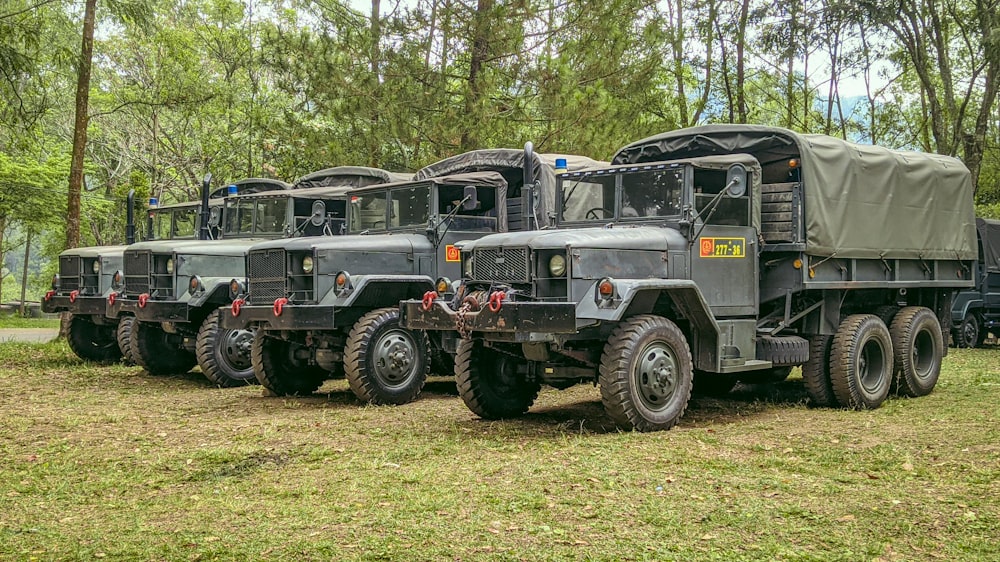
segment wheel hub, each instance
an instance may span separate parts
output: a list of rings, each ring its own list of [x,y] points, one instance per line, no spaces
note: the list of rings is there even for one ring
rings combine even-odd
[[[254,336],[253,332],[249,330],[229,330],[222,336],[222,355],[226,362],[233,368],[237,370],[245,370],[251,368],[251,349]]]
[[[394,386],[402,384],[413,374],[417,361],[417,352],[415,342],[408,332],[401,330],[394,330],[385,334],[379,341],[375,349],[374,371],[376,376],[389,386]]]
[[[647,407],[655,410],[665,408],[675,390],[678,382],[677,377],[678,369],[676,359],[671,349],[662,343],[657,342],[645,348],[636,366],[635,375],[640,397]]]

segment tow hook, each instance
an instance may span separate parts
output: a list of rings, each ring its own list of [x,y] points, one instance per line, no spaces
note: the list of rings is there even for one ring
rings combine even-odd
[[[231,313],[233,317],[238,317],[241,311],[241,307],[245,304],[245,300],[241,298],[237,298],[232,302],[231,309]]]
[[[74,290],[70,292],[69,296],[69,300],[71,303],[75,303],[79,295],[79,290]]]
[[[282,297],[275,300],[273,306],[273,313],[275,317],[281,316],[284,307],[288,302],[288,298]]]
[[[422,307],[424,311],[430,311],[433,305],[434,300],[436,299],[438,295],[436,291],[426,291],[422,298]]]
[[[497,313],[501,310],[502,306],[502,302],[506,297],[506,293],[502,291],[496,291],[491,294],[488,300],[488,307],[491,312]]]
[[[117,299],[118,293],[116,292],[111,292],[108,297],[108,304],[112,306],[114,305]]]
[[[56,292],[56,291],[52,290],[45,292],[44,300],[47,302],[51,300],[54,296]]]

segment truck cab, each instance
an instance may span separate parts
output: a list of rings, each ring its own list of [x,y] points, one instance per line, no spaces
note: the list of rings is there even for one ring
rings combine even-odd
[[[975,286],[961,292],[956,296],[952,310],[952,320],[954,327],[952,331],[952,340],[957,347],[964,348],[981,347],[991,331],[996,337],[1000,323],[1000,221],[981,218],[976,218],[976,225],[979,256],[974,265],[973,277],[975,281]]]
[[[485,419],[518,416],[528,411],[543,383],[562,389],[580,381],[598,384],[607,414],[623,429],[668,430],[682,417],[694,384],[728,390],[740,380],[756,382],[786,378],[792,366],[802,365],[807,389],[816,404],[860,409],[879,407],[895,381],[900,393],[917,396],[930,392],[938,377],[952,294],[970,283],[971,184],[966,168],[954,159],[861,146],[820,135],[801,135],[784,129],[749,126],[706,126],[666,133],[623,147],[610,166],[562,174],[557,185],[556,230],[492,235],[462,245],[463,278],[452,298],[401,303],[401,323],[405,328],[445,332],[442,341],[455,340],[455,372],[461,397],[471,410]],[[926,208],[923,226],[907,224],[893,213],[915,207]]]

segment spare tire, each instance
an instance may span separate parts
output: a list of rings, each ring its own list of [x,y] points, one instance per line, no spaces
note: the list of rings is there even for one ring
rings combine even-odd
[[[771,361],[774,367],[803,365],[809,358],[809,341],[799,336],[762,336],[757,338],[756,349],[756,359],[761,360]]]

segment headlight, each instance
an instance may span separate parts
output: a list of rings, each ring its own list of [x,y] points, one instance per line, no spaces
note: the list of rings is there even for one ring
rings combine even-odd
[[[302,261],[302,268],[303,272],[309,274],[313,272],[314,264],[313,258],[310,256],[305,256]]]
[[[166,272],[169,274],[173,274],[174,270],[174,262],[173,258],[169,258],[166,262]]]
[[[191,295],[193,295],[202,290],[202,282],[198,276],[192,276],[189,281],[189,286],[188,290]]]
[[[564,256],[560,254],[556,254],[551,257],[548,265],[550,274],[555,277],[562,277],[566,272],[566,260]]]
[[[465,260],[464,269],[464,276],[471,279],[473,274],[473,257],[470,253]]]
[[[92,270],[94,274],[98,274],[100,271],[100,264],[99,260],[95,260],[92,264]]]

